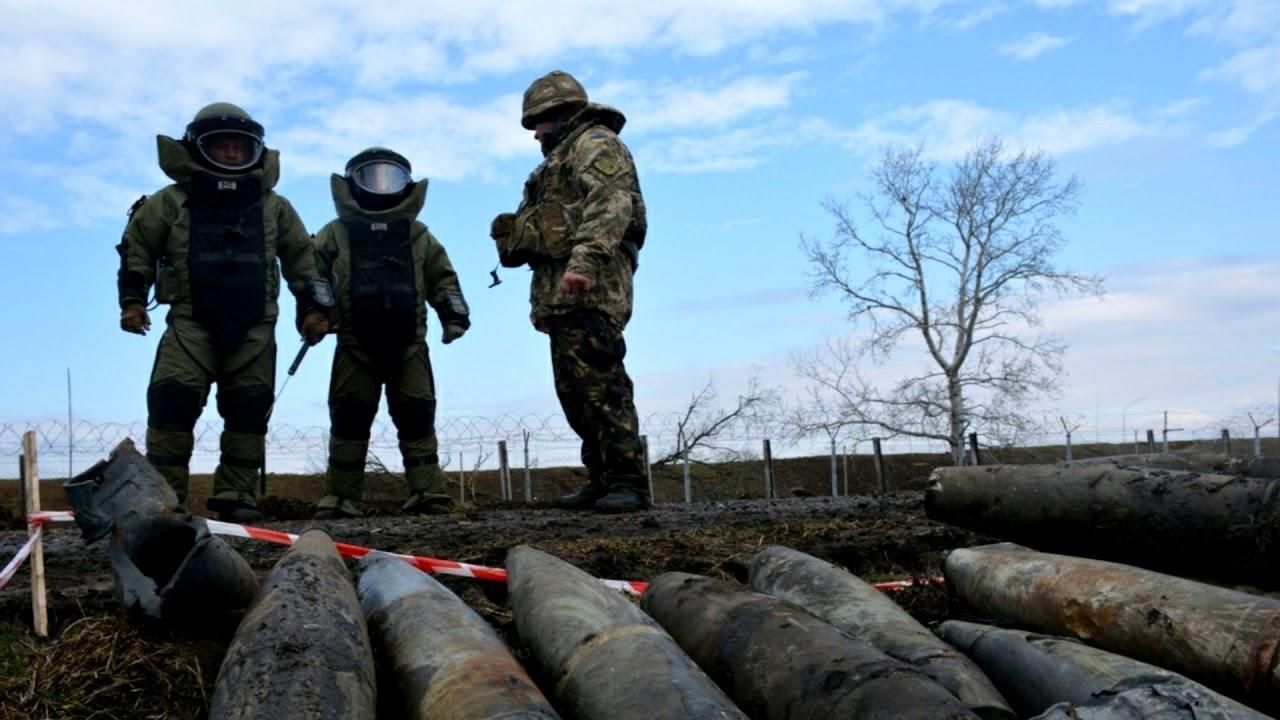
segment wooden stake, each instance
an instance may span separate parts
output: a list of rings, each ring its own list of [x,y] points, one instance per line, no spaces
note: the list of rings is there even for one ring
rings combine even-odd
[[[30,557],[34,631],[38,637],[48,638],[48,619],[42,539],[36,541]],[[40,511],[39,482],[36,435],[34,431],[26,431],[22,437],[23,455],[23,474],[26,485],[26,511],[29,515]],[[35,532],[35,528],[29,525],[29,532]]]

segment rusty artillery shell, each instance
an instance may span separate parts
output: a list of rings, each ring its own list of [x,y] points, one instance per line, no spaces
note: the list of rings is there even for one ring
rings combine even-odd
[[[1046,466],[992,466],[941,468],[935,471],[926,494],[926,512],[929,518],[1047,551],[1112,560],[1163,571],[1267,587],[1280,587],[1280,480],[1145,469],[1129,469],[1108,465],[1062,467]]]
[[[663,629],[628,600],[579,569],[548,554],[524,545],[509,550],[506,560],[510,597],[518,632],[554,686],[563,708],[578,720],[711,720],[747,718],[681,649]]]
[[[259,584],[249,564],[219,537],[212,535],[204,519],[192,515],[179,505],[176,494],[159,472],[138,452],[130,440],[124,440],[111,453],[108,460],[98,463],[63,486],[87,544],[109,536],[107,548],[116,596],[129,613],[157,619],[174,624],[232,627],[252,600]]]
[[[376,676],[365,622],[347,569],[330,538],[323,530],[313,529],[303,533],[269,573],[260,592],[238,628],[222,664],[213,692],[209,716],[211,720],[362,720],[376,717]]]
[[[735,584],[686,573],[666,573],[654,579],[642,598],[642,607],[670,632],[687,652],[718,681],[747,713],[757,720],[778,720],[794,718],[852,718],[912,720],[972,719],[977,717],[952,695],[918,670],[786,603]]]
[[[414,720],[489,720],[499,718],[555,719],[559,717],[493,628],[444,585],[398,558],[374,553],[361,560],[357,590],[375,647],[395,682],[405,717]]]
[[[947,584],[978,611],[1048,633],[1079,638],[1099,647],[1178,672],[1235,698],[1274,706],[1280,697],[1280,675],[1276,653],[1280,638],[1280,601],[1109,562],[1042,553],[1006,543],[954,550],[944,563]]]
[[[999,692],[973,661],[944,642],[913,618],[882,592],[842,568],[796,550],[781,546],[770,546],[755,555],[750,570],[750,584],[755,589],[803,609],[840,630],[870,644],[891,657],[915,667],[947,690],[980,717],[986,720],[1011,720],[1016,716]]]
[[[959,621],[946,621],[938,628],[943,638],[972,657],[995,682],[1025,717],[1047,712],[1049,717],[1111,718],[1130,720],[1157,718],[1165,720],[1201,720],[1205,718],[1231,718],[1237,720],[1265,720],[1267,716],[1215,692],[1202,685],[1175,673],[1068,639]]]

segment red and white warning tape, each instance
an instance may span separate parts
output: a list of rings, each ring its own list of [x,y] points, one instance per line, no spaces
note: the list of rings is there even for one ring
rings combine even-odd
[[[41,524],[35,524],[34,531],[28,540],[19,550],[15,556],[0,572],[0,588],[3,588],[16,573],[21,565],[29,555],[42,534],[42,529]]]
[[[384,553],[405,560],[426,573],[458,576],[503,583],[508,582],[506,569],[482,566],[441,559],[392,553]],[[221,535],[254,539],[284,545],[292,545],[299,537],[294,534],[213,520],[206,520],[211,532]],[[895,591],[917,586],[943,584],[943,577],[894,581],[872,584],[878,589],[884,591]],[[50,522],[70,522],[75,519],[70,511],[48,511],[28,515],[28,522],[38,526]],[[641,595],[648,586],[648,582],[602,579],[605,586],[634,595]],[[334,542],[338,552],[345,557],[358,558],[373,553],[385,552],[346,543]],[[15,558],[19,564],[21,559]]]

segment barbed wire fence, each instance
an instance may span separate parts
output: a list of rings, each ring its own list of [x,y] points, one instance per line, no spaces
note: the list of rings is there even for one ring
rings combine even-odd
[[[579,439],[561,414],[441,417],[437,423],[441,460],[448,470],[460,467],[471,470],[477,457],[488,457],[479,469],[497,468],[496,444],[505,440],[513,457],[512,466],[520,467],[527,448],[531,467],[579,466]],[[1224,431],[1241,453],[1250,452],[1255,435],[1277,434],[1274,408],[1269,415],[1239,411],[1212,412],[1181,410],[1127,415],[1066,416],[1074,431],[1074,443],[1111,443],[1140,452],[1162,449],[1164,441],[1220,444]],[[42,465],[48,478],[78,473],[104,457],[127,437],[145,451],[146,422],[107,422],[77,421],[70,427],[65,420],[50,419],[26,423],[0,423],[0,478],[16,479],[23,432],[35,431]],[[698,460],[709,461],[759,458],[762,440],[770,439],[775,457],[828,454],[833,437],[823,432],[799,437],[776,421],[734,420],[724,427],[710,446],[697,450]],[[325,469],[329,436],[328,426],[274,424],[266,437],[269,471],[287,473],[319,473]],[[676,451],[680,440],[682,413],[645,415],[640,424],[654,458]],[[192,472],[211,472],[218,460],[221,420],[209,419],[196,424]],[[400,470],[397,433],[388,419],[379,417],[371,431],[370,448],[391,469]],[[1061,419],[1055,414],[1042,432],[1020,436],[1012,443],[984,444],[996,454],[1001,447],[1066,446],[1064,432],[1051,430]],[[918,438],[886,437],[881,444],[885,454],[947,452],[944,444]],[[839,452],[867,452],[871,433],[864,431],[837,434],[834,439]]]

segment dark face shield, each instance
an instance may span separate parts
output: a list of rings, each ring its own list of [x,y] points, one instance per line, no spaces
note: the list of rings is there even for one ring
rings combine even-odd
[[[216,168],[232,172],[240,172],[248,169],[257,164],[263,153],[263,144],[259,138],[244,131],[223,129],[210,131],[199,136],[196,140],[196,147],[206,161]]]
[[[349,172],[349,176],[355,185],[366,192],[377,195],[394,195],[402,192],[411,181],[411,177],[409,171],[399,164],[385,160],[375,160],[355,167]]]

